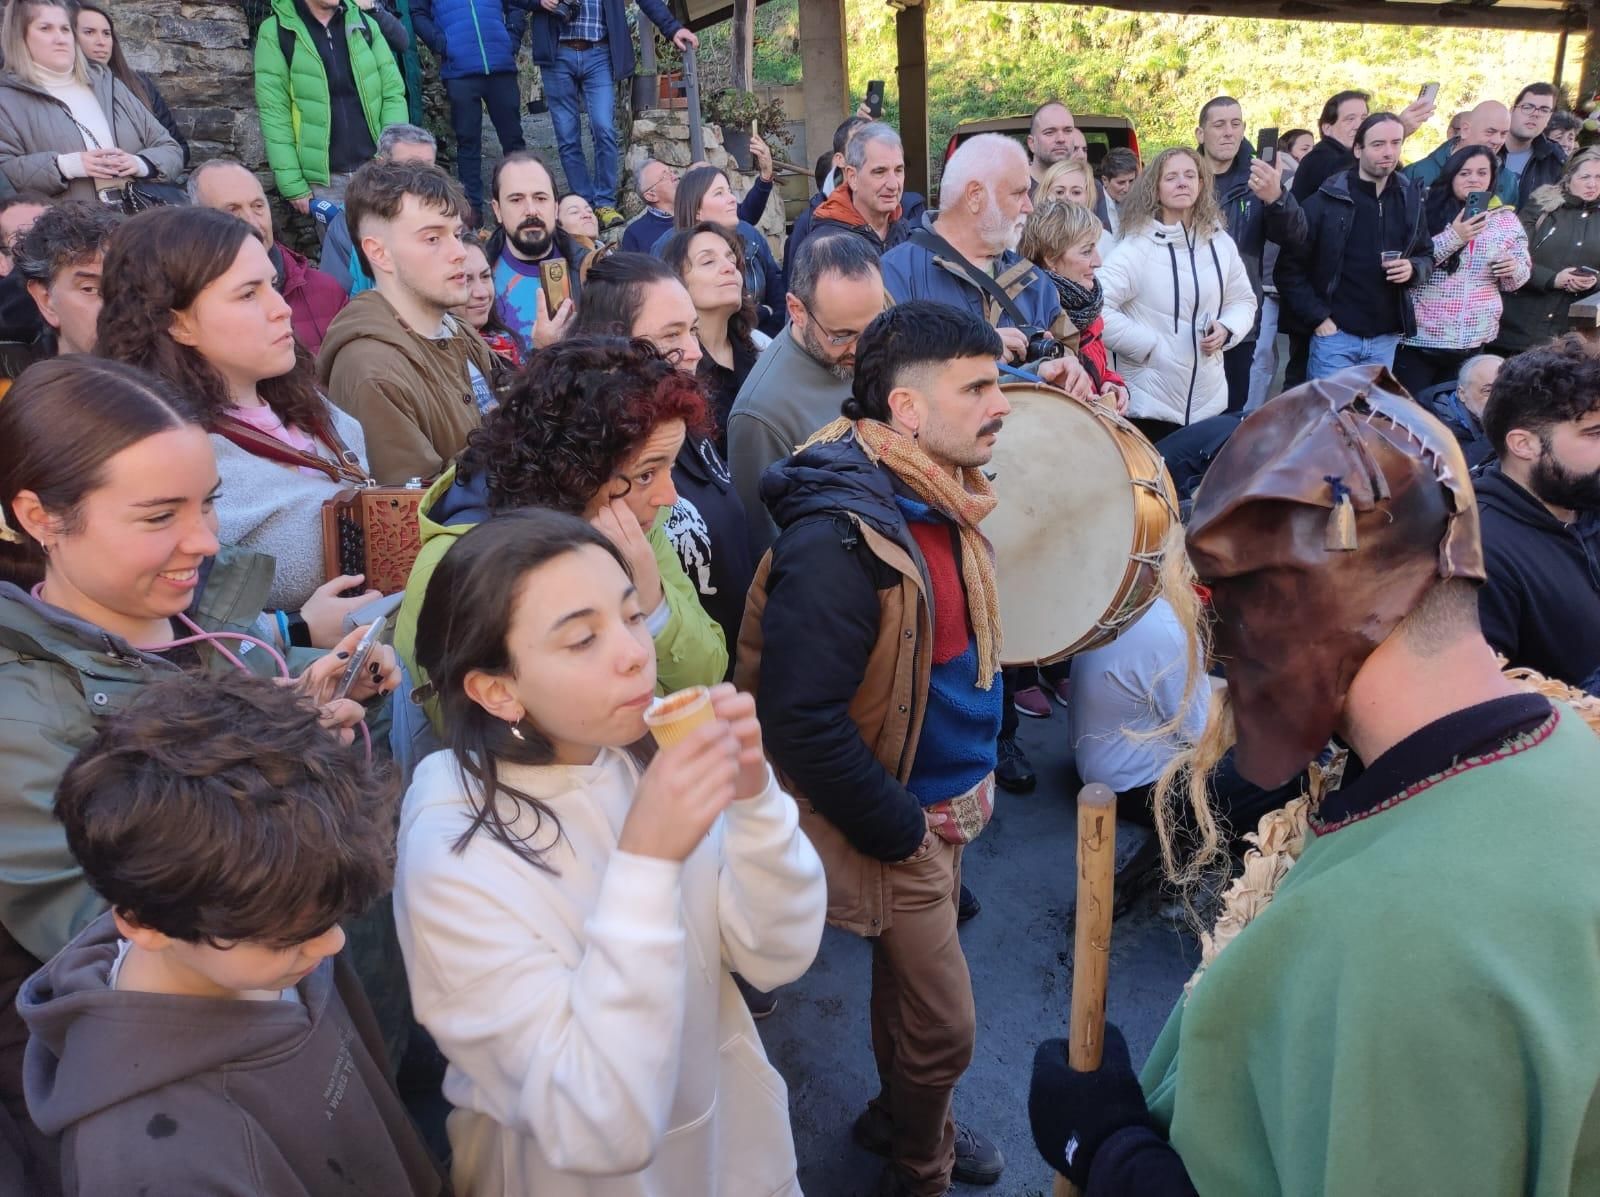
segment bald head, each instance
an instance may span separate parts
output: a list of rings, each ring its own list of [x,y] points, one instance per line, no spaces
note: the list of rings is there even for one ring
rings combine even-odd
[[[1502,102],[1487,100],[1469,110],[1461,124],[1460,145],[1485,145],[1497,153],[1504,147],[1510,128],[1510,112]]]
[[[1035,110],[1031,121],[1027,144],[1036,177],[1040,177],[1052,164],[1069,159],[1072,152],[1072,135],[1076,133],[1073,115],[1065,105],[1057,101],[1049,101]]]

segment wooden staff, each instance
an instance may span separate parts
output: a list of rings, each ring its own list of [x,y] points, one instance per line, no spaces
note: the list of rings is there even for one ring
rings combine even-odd
[[[1116,834],[1115,793],[1104,784],[1092,783],[1083,787],[1078,795],[1077,878],[1074,957],[1070,1023],[1069,1064],[1076,1071],[1094,1071],[1101,1065],[1114,892]],[[1053,1197],[1078,1197],[1078,1191],[1066,1178],[1056,1174]]]

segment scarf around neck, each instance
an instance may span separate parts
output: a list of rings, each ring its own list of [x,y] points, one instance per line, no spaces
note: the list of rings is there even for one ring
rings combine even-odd
[[[961,571],[978,653],[977,689],[989,691],[1000,666],[1002,632],[992,548],[978,529],[978,524],[996,508],[998,500],[987,477],[979,469],[963,468],[958,481],[933,461],[915,439],[905,436],[881,421],[866,419],[854,421],[842,417],[815,433],[802,447],[838,441],[853,433],[868,461],[887,466],[916,497],[955,523],[961,542]]]
[[[1086,331],[1102,313],[1103,293],[1100,281],[1096,277],[1092,290],[1066,277],[1046,269],[1045,273],[1056,287],[1064,310],[1075,329],[1080,332]]]

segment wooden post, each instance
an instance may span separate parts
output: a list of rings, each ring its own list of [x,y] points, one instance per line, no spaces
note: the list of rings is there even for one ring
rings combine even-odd
[[[1581,101],[1595,94],[1600,88],[1600,3],[1590,3],[1587,14],[1587,25],[1577,99]]]
[[[1569,37],[1569,28],[1563,27],[1559,33],[1552,82],[1553,86],[1559,89],[1561,85]]]
[[[648,108],[656,107],[658,103],[658,66],[655,43],[656,27],[641,9],[638,14],[638,33],[640,50],[637,70],[632,80],[631,91],[632,108],[635,115]]]
[[[903,142],[906,171],[905,188],[929,196],[930,169],[928,137],[928,95],[926,29],[926,9],[922,0],[907,0],[896,14],[896,34],[898,59],[897,74],[899,109],[899,131]]]
[[[1068,1059],[1071,1067],[1078,1071],[1094,1071],[1101,1065],[1114,893],[1116,835],[1116,794],[1102,783],[1085,785],[1078,795],[1077,882],[1074,955]],[[1059,1174],[1055,1178],[1054,1197],[1076,1197],[1077,1190]]]
[[[753,91],[753,45],[755,0],[734,0],[732,8],[731,31],[731,85],[734,89],[747,92]]]
[[[804,0],[799,6],[800,40],[806,145],[813,158],[831,147],[835,129],[854,104],[849,95],[844,0]]]
[[[685,94],[687,107],[686,116],[689,133],[691,162],[705,161],[704,138],[701,113],[697,61],[697,53],[694,47],[686,47],[683,52]]]

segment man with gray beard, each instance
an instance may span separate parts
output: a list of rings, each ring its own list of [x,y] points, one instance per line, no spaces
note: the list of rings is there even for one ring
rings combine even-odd
[[[885,294],[877,252],[867,240],[846,231],[808,237],[791,265],[786,300],[788,323],[757,360],[737,395],[728,420],[729,467],[747,515],[753,557],[758,560],[776,538],[776,526],[760,499],[760,476],[771,465],[790,456],[813,432],[839,418],[842,401],[850,395],[857,337],[884,308]]]

